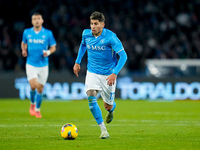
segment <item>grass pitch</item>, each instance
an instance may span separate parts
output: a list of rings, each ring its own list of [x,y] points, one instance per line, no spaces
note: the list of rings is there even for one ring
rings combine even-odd
[[[30,104],[29,100],[9,99],[0,99],[0,149],[5,150],[36,150],[34,149],[43,150],[54,150],[94,150],[128,150],[132,149],[151,150],[200,150],[200,101],[185,101],[163,102],[138,101],[124,100],[116,99],[117,106],[114,115],[114,119],[110,124],[106,124],[110,137],[109,139],[100,139],[100,129],[93,118],[88,106],[87,100],[75,101],[43,101],[41,109],[41,113],[43,118],[39,119],[29,115],[29,108]],[[60,135],[60,128],[67,123],[72,123],[77,126],[79,133],[78,137],[74,140],[64,140]],[[104,109],[102,100],[101,99],[97,101],[101,108],[104,119],[106,115],[106,110]]]

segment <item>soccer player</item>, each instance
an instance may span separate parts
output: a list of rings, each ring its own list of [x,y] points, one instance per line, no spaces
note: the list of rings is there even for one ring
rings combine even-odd
[[[90,25],[91,29],[85,29],[82,34],[82,40],[79,49],[78,55],[73,68],[74,73],[78,78],[78,73],[81,69],[80,64],[82,58],[87,49],[88,58],[87,71],[86,75],[85,84],[86,91],[88,98],[89,108],[101,130],[100,138],[105,139],[110,137],[105,126],[100,108],[97,102],[97,95],[99,91],[103,100],[105,109],[108,111],[106,118],[106,122],[109,123],[113,120],[113,113],[117,104],[114,101],[115,96],[116,82],[117,75],[124,65],[127,59],[127,55],[124,49],[122,44],[118,38],[115,33],[105,28],[104,29],[105,23],[105,19],[104,15],[100,12],[95,11],[91,14],[90,19]],[[117,53],[119,56],[119,61],[117,58]]]
[[[49,62],[48,61],[48,56],[56,51],[56,42],[54,37],[51,31],[43,27],[42,25],[44,21],[41,14],[39,13],[34,13],[32,16],[32,23],[33,27],[25,29],[23,33],[23,36],[21,44],[22,54],[25,57],[27,57],[26,62],[26,70],[27,78],[29,82],[31,88],[30,95],[30,99],[31,103],[29,113],[30,111],[30,115],[34,116],[37,118],[42,118],[40,111],[40,107],[42,102],[42,96],[43,88],[47,80],[48,76],[48,70],[49,72],[48,66]]]

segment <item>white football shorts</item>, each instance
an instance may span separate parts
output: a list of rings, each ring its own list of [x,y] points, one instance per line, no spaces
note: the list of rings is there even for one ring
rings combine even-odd
[[[43,67],[35,67],[31,65],[27,64],[26,65],[26,72],[28,81],[32,79],[36,78],[37,80],[40,84],[45,85],[47,81],[48,75],[48,71],[49,73],[48,69],[48,65]]]
[[[89,72],[90,71],[87,71],[86,76],[85,84],[85,88],[86,92],[89,90],[98,90],[98,91],[100,94],[104,102],[110,105],[114,105],[113,104],[115,97],[116,81],[115,81],[114,85],[111,86],[107,85],[107,80],[105,79],[107,79],[109,75],[101,75]]]

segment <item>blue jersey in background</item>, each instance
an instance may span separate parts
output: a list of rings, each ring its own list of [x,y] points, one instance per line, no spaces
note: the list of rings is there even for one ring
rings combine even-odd
[[[23,33],[23,37],[22,41],[26,44],[28,45],[28,52],[27,61],[26,63],[36,67],[40,67],[47,66],[49,62],[48,61],[48,57],[44,57],[43,54],[43,50],[47,50],[50,47],[57,44],[54,37],[51,31],[42,27],[41,31],[38,33],[35,32],[33,27],[31,28],[25,29]]]
[[[77,58],[76,63],[80,64],[82,58],[87,48],[88,58],[88,63],[87,67],[88,71],[93,73],[105,75],[109,75],[112,74],[116,66],[118,61],[116,55],[116,53],[118,53],[125,50],[124,49],[123,46],[121,42],[116,35],[116,34],[111,31],[107,29],[103,28],[102,34],[100,36],[96,37],[93,35],[91,29],[85,29],[83,32],[82,37],[82,41],[79,50],[79,54]]]

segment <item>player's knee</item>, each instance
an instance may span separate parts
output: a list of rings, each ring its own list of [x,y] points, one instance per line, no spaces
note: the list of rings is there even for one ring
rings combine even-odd
[[[30,85],[31,89],[31,90],[35,90],[37,87],[37,85],[36,84],[32,84]]]
[[[110,111],[112,109],[113,105],[111,105],[105,104],[104,107],[107,111]]]
[[[38,93],[42,93],[43,91],[43,87],[38,87],[37,89]]]
[[[43,91],[43,89],[37,89],[38,93],[42,93]]]
[[[89,96],[93,96],[97,97],[97,91],[95,90],[89,90],[86,92],[89,98]]]

